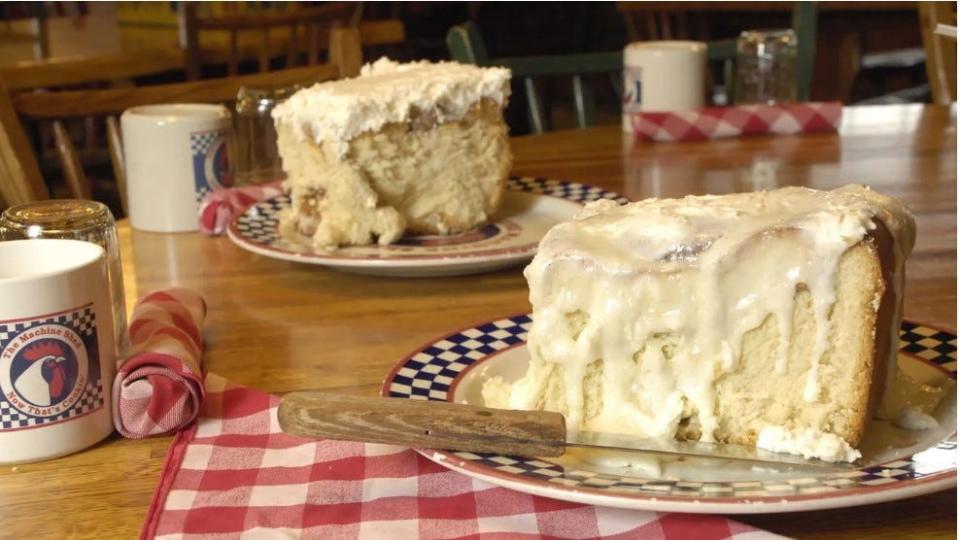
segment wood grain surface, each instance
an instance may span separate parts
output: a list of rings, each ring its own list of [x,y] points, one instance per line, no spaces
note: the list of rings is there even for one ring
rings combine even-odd
[[[277,412],[280,427],[284,432],[294,435],[325,439],[348,440],[407,446],[418,448],[433,448],[532,457],[558,457],[565,453],[566,429],[563,414],[547,411],[516,411],[434,401],[343,395],[330,392],[290,392],[283,397]]]
[[[430,339],[471,324],[529,310],[527,288],[519,267],[475,276],[425,279],[392,279],[360,276],[261,257],[237,248],[226,238],[211,239],[195,234],[156,234],[133,231],[123,222],[120,227],[128,305],[146,290],[175,283],[200,289],[210,306],[205,326],[205,367],[238,383],[273,392],[320,389],[330,392],[373,396],[393,363]],[[956,329],[956,108],[921,106],[847,108],[841,134],[750,138],[679,144],[638,143],[611,127],[512,139],[516,174],[576,180],[623,192],[632,199],[753,190],[788,185],[829,188],[856,181],[904,199],[917,215],[918,243],[908,265],[905,313],[908,318],[948,329]],[[136,441],[113,437],[89,450],[48,462],[0,468],[0,536],[40,538],[84,537],[129,538],[138,534],[160,475],[170,437]],[[914,499],[864,507],[807,513],[736,516],[739,520],[785,535],[806,538],[955,538],[956,491],[947,491]]]

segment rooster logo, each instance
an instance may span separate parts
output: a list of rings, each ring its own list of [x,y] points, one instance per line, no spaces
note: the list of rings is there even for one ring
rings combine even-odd
[[[81,335],[72,325],[50,320],[48,316],[39,320],[16,324],[16,333],[11,333],[11,325],[0,326],[7,329],[0,343],[0,402],[4,407],[4,416],[9,412],[10,425],[5,428],[0,425],[0,431],[24,429],[43,424],[69,421],[82,414],[103,406],[102,399],[99,403],[88,400],[91,391],[101,392],[98,348],[95,328],[86,327]],[[82,320],[72,314],[61,315],[68,320]],[[85,306],[77,309],[77,313],[91,309]]]
[[[191,134],[192,155],[195,185],[197,190],[217,190],[233,186],[234,181],[230,174],[228,150],[224,133],[220,132],[201,132]]]
[[[58,404],[68,396],[77,380],[77,364],[71,349],[53,338],[38,341],[24,349],[16,363],[26,366],[13,381],[13,387],[21,398],[37,406],[46,407]]]

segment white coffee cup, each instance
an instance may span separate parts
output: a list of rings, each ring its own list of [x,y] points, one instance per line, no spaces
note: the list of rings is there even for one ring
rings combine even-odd
[[[631,114],[638,112],[658,112],[694,109],[703,107],[706,87],[706,72],[707,54],[706,43],[691,41],[652,41],[630,43],[624,49],[623,66],[624,88],[623,113],[623,130],[632,132]]]
[[[82,450],[107,437],[113,430],[111,407],[111,388],[115,373],[116,356],[112,309],[104,250],[97,244],[75,240],[36,239],[0,242],[0,360],[0,463],[13,463],[49,459]]]
[[[167,232],[194,231],[198,229],[198,210],[200,201],[207,192],[232,186],[227,159],[227,139],[231,122],[229,111],[224,106],[204,104],[166,104],[136,107],[126,110],[121,117],[130,222],[133,227],[144,231]]]

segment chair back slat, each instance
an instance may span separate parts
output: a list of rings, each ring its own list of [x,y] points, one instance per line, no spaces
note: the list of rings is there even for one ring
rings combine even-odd
[[[661,39],[662,35],[658,27],[656,17],[654,13],[643,13],[642,15],[644,19],[647,33],[648,39]],[[637,40],[641,39],[638,34],[636,38]]]
[[[464,24],[455,26],[449,30],[446,39],[447,44],[451,58],[460,62],[483,66],[489,65],[489,58],[483,41],[476,26],[471,23]]]
[[[3,181],[0,181],[0,205],[7,206],[29,202],[35,200],[49,198],[49,192],[44,181],[37,161],[33,157],[33,149],[10,98],[10,94],[6,89],[4,82],[0,79],[0,140],[0,172],[3,176]]]
[[[307,28],[308,37],[307,42],[308,46],[307,65],[313,65],[318,61],[319,47],[319,41],[320,29],[318,25],[308,25]]]
[[[815,62],[815,57],[817,37],[817,8],[815,3],[810,1],[800,1],[795,3],[792,18],[792,27],[797,37],[797,101],[808,101],[811,97],[811,87]]]
[[[62,121],[58,120],[53,122],[52,128],[58,157],[67,187],[72,198],[83,199],[90,199],[92,190],[84,172],[79,157],[67,130]]]
[[[286,68],[296,67],[297,53],[297,48],[296,44],[299,43],[297,27],[296,23],[291,23],[289,26],[289,40],[286,61]]]
[[[919,2],[918,8],[923,42],[925,51],[927,76],[934,104],[946,105],[956,101],[957,91],[957,77],[956,64],[957,48],[956,39],[935,34],[937,24],[956,26],[956,4],[952,2]]]
[[[572,81],[572,86],[577,124],[580,129],[589,127],[594,124],[595,112],[595,98],[593,93],[593,89],[588,80],[585,80],[584,76],[578,74],[573,76]]]
[[[200,77],[203,58],[200,52],[199,39],[199,26],[195,2],[182,2],[178,11],[180,28],[182,39],[181,43],[183,50],[182,54],[186,68],[187,79],[194,80]],[[231,35],[230,62],[232,66],[236,48],[232,41],[233,37]]]
[[[546,114],[542,99],[536,87],[536,82],[534,77],[523,77],[523,81],[531,131],[536,134],[545,133],[551,129],[549,116]]]
[[[665,11],[659,11],[658,15],[661,31],[661,39],[670,40],[674,39],[672,28],[670,22],[669,12]]]
[[[354,77],[359,75],[363,60],[360,44],[359,31],[355,28],[338,28],[333,31],[341,37],[341,39],[331,40],[329,56],[331,63],[339,67],[340,71],[340,77]]]
[[[259,71],[264,72],[269,71],[270,55],[269,56],[270,44],[270,27],[265,27],[261,29],[261,42],[258,60]]]
[[[237,33],[231,33],[229,39],[228,75],[235,76],[239,74],[239,56],[240,56],[238,44],[238,37]]]
[[[108,146],[112,166],[120,198],[121,208],[126,216],[128,211],[126,181],[122,139],[119,123],[116,116],[111,115],[106,118]]]

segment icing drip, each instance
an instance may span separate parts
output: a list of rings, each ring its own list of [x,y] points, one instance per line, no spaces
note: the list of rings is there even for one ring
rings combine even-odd
[[[776,452],[793,454],[808,458],[815,458],[830,462],[851,462],[861,457],[861,453],[841,438],[833,434],[820,432],[809,429],[795,430],[789,430],[779,426],[771,426],[760,431],[756,447]]]
[[[699,430],[701,441],[714,441],[717,427],[715,381],[738,368],[744,335],[773,316],[779,335],[772,371],[783,374],[786,370],[796,292],[804,288],[810,294],[815,329],[809,364],[801,382],[806,402],[822,400],[821,357],[828,351],[832,329],[829,320],[836,298],[836,272],[841,256],[865,237],[879,219],[896,236],[898,272],[913,243],[912,220],[900,204],[857,185],[829,192],[789,187],[771,192],[644,201],[621,206],[607,200],[590,203],[572,221],[555,226],[542,240],[535,258],[525,271],[535,315],[528,341],[532,359],[529,373],[512,387],[507,405],[516,409],[552,408],[565,414],[570,432],[583,428],[649,437],[674,436],[688,421]],[[559,369],[562,383],[546,389],[542,385]]]

